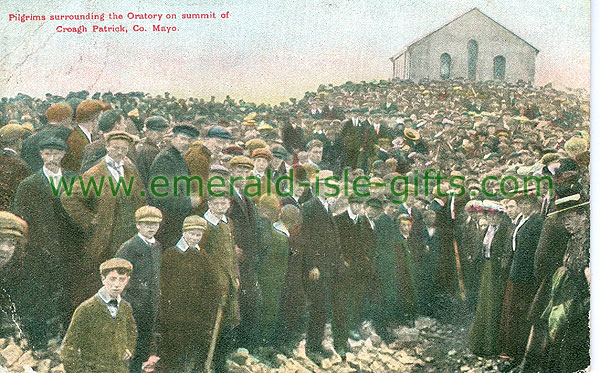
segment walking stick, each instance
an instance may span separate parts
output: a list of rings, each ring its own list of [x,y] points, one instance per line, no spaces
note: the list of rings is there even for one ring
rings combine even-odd
[[[223,295],[220,302],[216,317],[215,324],[214,329],[213,327],[212,337],[209,349],[207,358],[205,362],[205,373],[211,373],[212,360],[213,360],[219,330],[222,319],[223,311],[226,301],[228,295]]]
[[[458,279],[459,283],[459,286],[461,294],[461,298],[464,302],[466,299],[466,293],[464,283],[459,255],[456,238],[453,238],[453,243],[454,251],[456,262]]]

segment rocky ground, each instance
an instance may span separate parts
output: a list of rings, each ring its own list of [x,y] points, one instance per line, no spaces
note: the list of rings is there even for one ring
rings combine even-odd
[[[485,359],[472,355],[467,348],[468,325],[462,326],[443,324],[431,318],[420,318],[416,320],[414,328],[401,327],[393,331],[398,338],[390,345],[384,344],[374,331],[369,323],[364,323],[360,330],[359,340],[349,339],[351,350],[344,361],[336,354],[316,365],[306,357],[303,342],[293,352],[294,356],[288,357],[280,354],[268,359],[261,357],[260,351],[255,357],[244,349],[239,349],[233,354],[228,362],[229,372],[242,373],[277,372],[281,373],[356,372],[372,373],[391,372],[514,372],[513,368],[508,361],[500,359]],[[62,373],[64,369],[59,358],[57,341],[53,342],[47,352],[37,352],[27,349],[26,342],[17,343],[12,339],[0,339],[0,373],[15,372]],[[333,350],[330,328],[326,333],[325,349]]]

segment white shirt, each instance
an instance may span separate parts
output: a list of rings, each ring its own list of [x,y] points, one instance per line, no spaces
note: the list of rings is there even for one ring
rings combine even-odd
[[[329,213],[329,206],[326,199],[321,196],[319,196],[318,199],[324,207],[327,213]]]
[[[513,232],[512,239],[512,251],[515,252],[516,250],[516,242],[518,230],[520,229],[531,216],[531,215],[528,216],[521,219],[520,220],[518,224],[515,228]]]
[[[499,225],[493,226],[494,225],[489,225],[486,232],[483,242],[484,250],[484,258],[489,259],[491,255],[491,245],[496,232],[497,232]]]
[[[113,319],[116,318],[121,301],[121,295],[117,296],[116,301],[117,299],[117,305],[116,307],[112,305],[109,303],[111,299],[106,290],[104,286],[97,292],[97,296],[100,300],[107,308],[110,314]]]
[[[437,228],[427,228],[429,236],[429,237],[433,237],[435,235],[436,229]]]
[[[208,209],[204,215],[205,220],[206,220],[211,224],[214,226],[217,226],[219,222],[223,222],[223,223],[227,224],[227,217],[224,215],[219,219],[209,210]]]
[[[254,171],[253,169],[252,174],[255,176],[260,179],[262,179],[265,175],[264,173],[260,174],[255,170]]]
[[[16,151],[10,148],[3,148],[3,150],[13,154],[18,157],[19,155]]]
[[[182,236],[175,246],[178,249],[183,253],[185,253],[190,247],[189,245]],[[192,248],[194,248],[199,251],[201,251],[200,250],[197,244]]]
[[[120,179],[120,177],[124,177],[124,173],[123,162],[119,163],[118,163],[108,155],[105,156],[105,162],[106,160],[107,167],[113,178],[116,181]]]
[[[92,137],[90,132],[85,128],[80,125],[78,125],[78,126],[85,135],[90,143],[92,142]]]
[[[358,126],[359,125],[359,121],[358,118],[353,117],[352,120],[352,122],[354,126]]]
[[[370,225],[372,230],[376,229],[375,228],[375,224],[368,216],[367,219]]]
[[[60,181],[62,177],[62,170],[63,169],[59,168],[57,173],[54,173],[48,169],[44,166],[43,165],[42,170],[43,173],[50,183],[54,185],[54,187],[58,189],[60,186]]]
[[[288,230],[282,223],[278,221],[273,224],[273,228],[278,231],[284,234],[289,238],[290,236],[290,234]]]
[[[351,209],[352,208],[348,207],[347,210],[349,216],[353,221],[354,224],[356,224],[358,219],[358,215],[354,214]]]
[[[153,237],[150,239],[148,239],[140,234],[139,232],[138,234],[139,238],[143,241],[149,246],[154,245],[156,243],[156,239]]]

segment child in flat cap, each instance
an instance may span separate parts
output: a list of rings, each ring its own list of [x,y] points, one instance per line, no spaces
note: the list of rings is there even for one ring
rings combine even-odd
[[[135,355],[131,362],[131,372],[140,372],[142,364],[149,356],[154,321],[158,302],[159,288],[160,256],[162,251],[160,243],[154,237],[162,221],[162,214],[160,210],[151,206],[143,206],[138,209],[135,214],[136,225],[138,233],[123,244],[117,253],[116,257],[125,259],[131,262],[135,268],[124,297],[132,305],[134,317],[138,328],[138,337]]]
[[[112,373],[124,373],[129,372],[129,362],[135,351],[137,332],[131,305],[120,296],[128,283],[134,266],[128,261],[117,257],[103,262],[100,266],[100,270],[103,287],[93,296],[81,304],[75,311],[63,343],[61,357],[67,373],[93,372]]]

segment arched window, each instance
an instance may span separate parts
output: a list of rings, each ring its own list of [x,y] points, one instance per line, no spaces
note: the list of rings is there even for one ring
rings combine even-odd
[[[477,63],[478,53],[478,45],[477,41],[473,40],[469,40],[468,45],[468,79],[472,80],[476,80]]]
[[[446,80],[444,79],[449,79],[451,74],[451,58],[449,54],[444,52],[441,56],[440,61],[440,75],[441,79]]]
[[[505,78],[505,71],[506,61],[504,56],[499,55],[494,58],[493,63],[493,75],[494,79],[500,80],[504,80]]]

